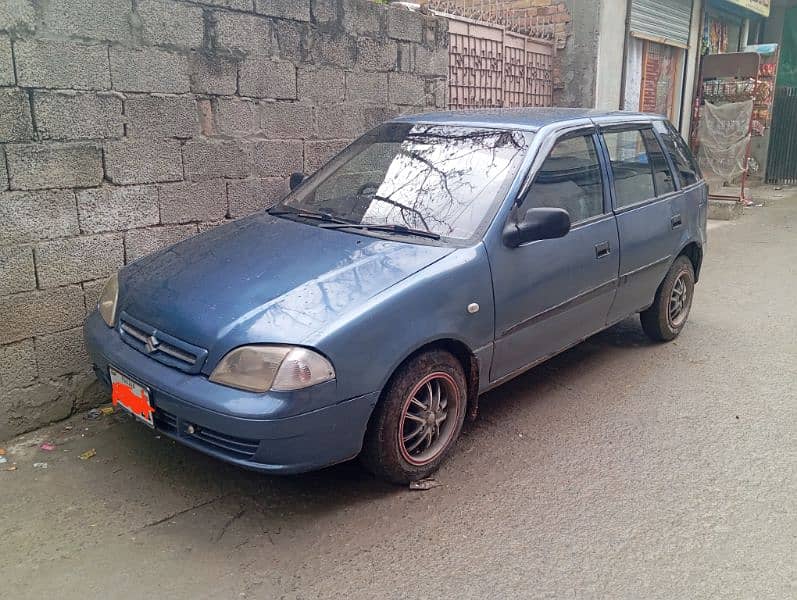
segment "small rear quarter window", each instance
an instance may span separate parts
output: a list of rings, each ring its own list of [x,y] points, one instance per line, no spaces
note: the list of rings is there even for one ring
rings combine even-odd
[[[699,168],[691,152],[677,130],[670,124],[662,121],[655,124],[655,128],[659,133],[665,150],[669,155],[674,165],[681,183],[682,187],[690,186],[702,178]]]

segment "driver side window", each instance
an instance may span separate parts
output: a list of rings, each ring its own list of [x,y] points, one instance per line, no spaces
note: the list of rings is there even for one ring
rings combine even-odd
[[[535,208],[547,207],[552,208],[561,208],[567,211],[573,225],[603,213],[603,184],[600,164],[598,160],[593,135],[581,135],[558,140],[536,175],[533,183],[520,204],[522,212]]]

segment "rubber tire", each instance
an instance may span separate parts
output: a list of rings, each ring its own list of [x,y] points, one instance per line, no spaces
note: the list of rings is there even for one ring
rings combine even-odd
[[[388,383],[371,417],[365,436],[363,450],[360,457],[362,464],[378,478],[397,484],[404,484],[428,477],[437,470],[455,444],[461,432],[466,412],[467,390],[466,378],[460,362],[449,352],[442,350],[433,350],[413,357],[399,368]],[[407,397],[417,383],[427,375],[439,371],[447,373],[454,379],[460,394],[456,427],[449,443],[439,456],[429,463],[421,466],[412,465],[402,457],[398,446],[397,435],[402,408]]]
[[[687,256],[679,256],[674,262],[669,271],[657,290],[653,303],[647,310],[640,312],[640,319],[643,330],[653,341],[662,342],[671,341],[680,334],[687,321],[693,298],[695,279],[693,265]],[[668,315],[668,306],[674,284],[677,279],[681,274],[685,274],[688,298],[687,313],[682,323],[676,327],[671,324]]]

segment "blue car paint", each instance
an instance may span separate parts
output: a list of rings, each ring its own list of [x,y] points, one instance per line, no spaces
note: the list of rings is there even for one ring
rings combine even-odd
[[[87,346],[99,378],[108,385],[108,367],[115,367],[150,389],[154,405],[177,419],[165,433],[194,448],[241,466],[265,472],[288,473],[307,471],[352,458],[359,453],[370,415],[392,373],[410,354],[429,343],[450,339],[471,351],[478,367],[480,393],[617,320],[609,309],[623,288],[621,258],[637,251],[618,248],[592,281],[570,286],[557,270],[591,276],[588,266],[564,241],[582,235],[592,250],[591,237],[609,236],[619,247],[617,222],[611,213],[601,220],[594,235],[581,227],[559,240],[544,240],[513,251],[503,244],[502,231],[516,197],[525,190],[559,133],[609,120],[649,121],[655,116],[567,109],[536,109],[437,113],[402,117],[398,121],[523,129],[536,132],[521,168],[481,239],[468,246],[428,243],[410,238],[385,239],[349,231],[331,230],[262,213],[219,227],[128,265],[119,272],[120,288],[118,310],[208,351],[199,374],[186,373],[157,362],[122,341],[117,328],[107,327],[96,311],[87,318],[84,329]],[[254,393],[215,384],[206,378],[221,358],[234,347],[252,343],[284,343],[312,347],[332,360],[337,379],[301,391]],[[683,207],[685,226],[671,242],[670,259],[689,242],[705,243],[705,184],[675,195]],[[245,460],[187,433],[189,425],[257,442],[257,451]],[[514,330],[524,336],[511,340],[518,316],[535,311],[517,309],[531,302],[547,317]],[[578,298],[607,282],[612,283],[569,310],[549,311],[556,298]],[[651,299],[658,282],[640,296]],[[479,311],[472,313],[465,307],[476,303]],[[529,262],[516,263],[524,251]],[[670,265],[662,265],[659,281]],[[609,204],[612,190],[603,192]],[[612,175],[604,172],[609,187]]]

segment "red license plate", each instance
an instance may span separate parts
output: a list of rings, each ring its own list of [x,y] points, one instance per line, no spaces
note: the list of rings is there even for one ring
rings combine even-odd
[[[113,368],[109,367],[109,372],[112,385],[112,401],[113,405],[121,408],[128,412],[151,427],[155,427],[153,419],[154,409],[151,404],[149,390]]]

